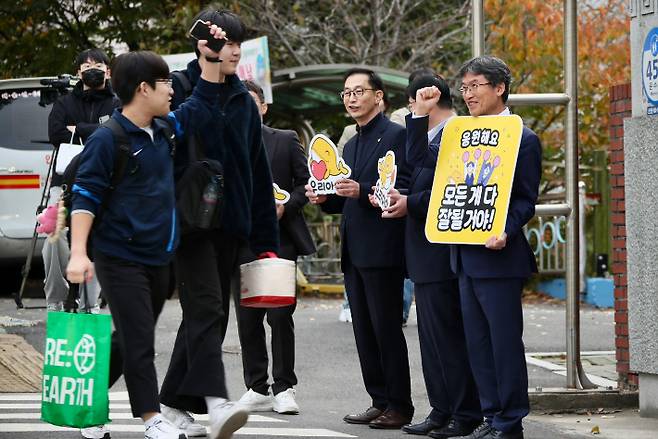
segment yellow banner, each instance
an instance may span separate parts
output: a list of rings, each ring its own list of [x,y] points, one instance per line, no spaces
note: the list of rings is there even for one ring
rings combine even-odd
[[[425,229],[427,239],[434,243],[469,244],[483,244],[493,235],[500,236],[505,227],[511,191],[523,126],[521,118],[515,115],[505,116],[455,117],[444,126],[434,179]]]

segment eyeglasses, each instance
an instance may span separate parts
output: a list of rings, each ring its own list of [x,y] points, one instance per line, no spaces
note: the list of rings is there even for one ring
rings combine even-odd
[[[171,79],[156,79],[155,82],[158,83],[166,84],[167,86],[172,87],[173,83],[173,80]]]
[[[462,95],[467,93],[466,92],[476,93],[478,89],[480,86],[491,85],[493,84],[490,82],[486,82],[484,83],[475,83],[468,85],[463,85],[458,89]]]
[[[364,95],[365,91],[370,90],[374,91],[374,89],[370,88],[357,88],[353,90],[351,90],[347,89],[343,91],[340,92],[339,95],[342,99],[348,99],[353,95],[360,98]]]

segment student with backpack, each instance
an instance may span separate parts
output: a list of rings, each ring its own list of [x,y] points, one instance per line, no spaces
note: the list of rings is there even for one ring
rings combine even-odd
[[[206,40],[198,41],[197,48],[203,56],[200,62],[201,76],[190,98],[174,112],[169,111],[172,92],[168,66],[162,58],[154,53],[144,51],[127,53],[115,58],[112,67],[112,84],[124,107],[114,112],[111,119],[122,127],[131,144],[120,182],[113,181],[114,162],[122,156],[117,153],[117,142],[111,129],[102,126],[90,137],[82,154],[74,186],[71,221],[72,235],[72,252],[66,274],[71,282],[80,283],[90,278],[94,269],[87,253],[87,239],[93,234],[93,253],[96,272],[111,309],[123,360],[123,372],[128,390],[133,416],[142,418],[145,425],[145,439],[181,439],[187,436],[161,415],[154,359],[154,333],[156,320],[166,298],[169,275],[169,264],[178,243],[178,236],[173,177],[173,147],[166,134],[172,126],[177,137],[198,129],[210,119],[218,91],[219,66],[217,54],[206,47]],[[216,423],[243,424],[249,414],[243,410],[235,410]],[[225,33],[216,26],[209,26],[213,38],[225,38]]]
[[[238,250],[247,244],[257,257],[273,256],[279,249],[279,235],[270,168],[262,140],[261,118],[255,103],[236,73],[241,54],[240,46],[246,35],[246,28],[238,16],[230,12],[208,9],[199,13],[194,19],[213,23],[225,30],[228,40],[219,53],[221,61],[221,76],[217,108],[212,118],[199,133],[195,142],[188,136],[177,150],[175,163],[178,177],[177,190],[182,190],[181,185],[190,175],[190,167],[196,164],[189,159],[191,150],[198,149],[208,161],[219,162],[223,167],[223,192],[215,200],[224,214],[216,217],[210,227],[189,228],[182,236],[176,259],[179,297],[183,313],[168,370],[160,389],[164,415],[191,436],[204,433],[189,412],[210,414],[212,439],[229,437],[212,428],[215,419],[220,419],[233,410],[233,405],[224,399],[228,397],[222,355],[222,343],[226,332],[231,291],[231,278],[238,266]],[[184,74],[189,83],[198,85],[201,56],[188,64]],[[173,76],[174,96],[172,103],[174,109],[183,100],[185,87],[180,77]],[[186,213],[181,209],[181,218]]]

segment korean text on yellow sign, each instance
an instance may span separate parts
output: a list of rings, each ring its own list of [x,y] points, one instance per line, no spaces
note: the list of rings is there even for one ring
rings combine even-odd
[[[470,244],[483,244],[493,235],[500,236],[505,227],[511,191],[523,126],[521,118],[515,115],[504,116],[454,117],[444,126],[434,179],[425,229],[426,236],[429,241],[435,243]]]

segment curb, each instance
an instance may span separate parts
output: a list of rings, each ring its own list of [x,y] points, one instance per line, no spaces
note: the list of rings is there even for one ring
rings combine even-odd
[[[588,409],[597,409],[601,408],[608,409],[639,408],[639,393],[616,390],[579,390],[557,389],[545,389],[541,391],[529,391],[530,406],[532,411],[568,411]]]

